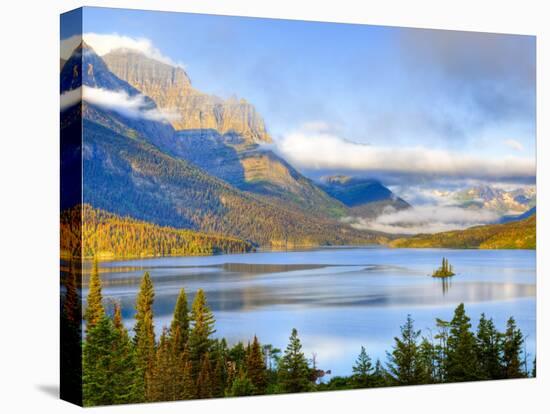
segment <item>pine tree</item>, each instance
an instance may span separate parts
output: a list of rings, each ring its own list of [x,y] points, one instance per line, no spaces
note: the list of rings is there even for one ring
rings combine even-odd
[[[507,328],[504,335],[503,344],[503,356],[504,374],[505,378],[521,378],[526,376],[521,367],[522,354],[523,354],[522,348],[524,341],[522,332],[517,328],[516,323],[512,316],[507,322]]]
[[[146,399],[150,400],[150,393],[151,391],[150,384],[153,374],[153,370],[155,358],[155,337],[153,321],[153,313],[154,289],[149,273],[145,272],[141,282],[140,289],[136,301],[136,322],[134,328],[134,342],[137,354],[138,361],[138,365],[143,375],[145,387]]]
[[[373,368],[372,364],[371,359],[368,355],[364,346],[361,346],[361,351],[352,369],[353,373],[354,383],[359,387],[366,387],[370,385],[370,378]]]
[[[100,320],[104,317],[105,313],[102,301],[102,290],[101,281],[98,269],[98,264],[97,259],[94,259],[89,284],[89,290],[87,298],[87,305],[84,316],[86,323],[86,333]]]
[[[199,289],[196,294],[193,302],[191,314],[192,329],[189,335],[189,357],[193,364],[194,370],[194,378],[198,378],[198,374],[202,363],[203,357],[210,349],[212,343],[210,336],[215,332],[214,327],[215,320],[213,315],[207,304],[206,297],[203,290]]]
[[[437,371],[437,353],[436,348],[433,343],[428,340],[427,338],[423,338],[420,344],[418,356],[419,356],[419,362],[422,372],[422,383],[429,384],[437,382],[440,377]]]
[[[394,337],[395,343],[392,352],[388,354],[388,368],[395,382],[399,385],[411,385],[423,383],[424,377],[419,353],[418,338],[422,332],[414,330],[414,322],[409,314],[408,316],[405,325],[401,326],[401,338]]]
[[[450,333],[447,344],[448,348],[447,353],[447,381],[453,382],[470,381],[479,380],[480,376],[479,367],[477,359],[476,339],[474,335],[470,330],[471,326],[470,319],[466,314],[464,304],[460,304],[456,309],[452,320],[450,323]]]
[[[501,353],[502,347],[501,335],[496,329],[492,319],[487,319],[484,314],[482,314],[479,322],[476,336],[477,346],[477,359],[479,363],[481,374],[481,379],[497,379],[502,378]]]
[[[75,270],[71,262],[67,277],[63,279],[65,290],[61,315],[60,332],[60,338],[61,354],[64,357],[60,360],[62,373],[60,387],[60,394],[63,399],[77,403],[82,403],[82,396],[81,387],[76,385],[81,384],[82,370],[82,321],[80,291],[77,287]]]
[[[116,329],[113,323],[107,316],[103,316],[89,331],[83,349],[83,375],[82,380],[83,388],[84,406],[117,404],[139,402],[143,393],[140,376],[136,366],[135,355],[127,334],[123,331]]]
[[[251,381],[246,374],[243,368],[241,368],[232,383],[230,391],[230,396],[247,396],[254,395],[255,389]]]
[[[387,372],[386,371],[382,365],[380,359],[377,359],[374,367],[374,371],[371,377],[371,386],[374,387],[382,387],[387,385],[387,381],[386,380],[387,376]]]
[[[122,316],[120,303],[116,302],[114,305],[113,320],[114,327],[120,332],[123,334],[126,333],[122,320]]]
[[[254,395],[260,395],[265,393],[267,385],[267,374],[264,359],[259,342],[255,335],[247,356],[247,375],[251,382],[254,388]]]
[[[297,330],[293,329],[289,340],[290,340],[284,354],[279,363],[279,382],[283,392],[290,393],[304,392],[311,389],[312,385],[309,379],[310,375],[310,372],[307,360],[301,350],[302,346],[298,336]]]
[[[189,315],[187,297],[184,289],[182,288],[178,296],[170,329],[170,334],[174,343],[175,352],[179,353],[183,352],[188,340],[189,334]]]
[[[218,357],[216,361],[215,367],[213,372],[211,381],[212,385],[212,397],[217,398],[224,397],[225,392],[224,369],[224,362],[222,358]]]
[[[80,294],[77,287],[76,276],[73,264],[71,262],[69,271],[64,283],[65,289],[65,294],[63,300],[62,316],[66,322],[72,325],[80,325],[82,316],[81,315]]]
[[[197,398],[197,389],[196,382],[194,376],[194,371],[193,364],[191,360],[185,357],[185,362],[183,376],[183,382],[182,399],[193,399]]]
[[[166,329],[163,329],[156,352],[156,356],[151,378],[150,389],[150,401],[172,401],[178,399],[180,395],[178,388],[176,371],[178,367],[174,364],[172,346],[170,338]]]
[[[209,354],[205,353],[202,358],[200,371],[197,380],[197,397],[202,399],[207,398],[212,398],[212,386],[211,377],[212,375]]]

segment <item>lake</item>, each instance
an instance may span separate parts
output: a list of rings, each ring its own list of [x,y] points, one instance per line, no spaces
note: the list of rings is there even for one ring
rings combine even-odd
[[[353,364],[363,344],[375,362],[378,357],[385,363],[386,355],[408,314],[414,319],[416,328],[428,337],[435,326],[435,317],[450,320],[455,307],[463,301],[475,328],[481,312],[494,319],[498,328],[503,331],[508,317],[515,316],[518,325],[527,337],[526,346],[530,362],[536,354],[536,251],[511,250],[392,249],[380,247],[322,248],[304,251],[270,252],[202,257],[177,257],[101,262],[100,267],[104,285],[103,294],[106,301],[117,300],[121,302],[124,321],[129,328],[133,326],[134,302],[143,271],[150,271],[155,288],[155,327],[158,334],[170,321],[177,296],[181,287],[186,289],[190,304],[197,289],[203,288],[216,319],[216,336],[225,337],[231,345],[239,341],[248,342],[255,333],[263,344],[272,344],[284,351],[292,328],[296,328],[307,356],[315,354],[319,369],[332,370],[332,375],[349,375]],[[440,263],[444,255],[458,274],[450,279],[431,278],[430,274]],[[85,286],[82,294],[88,294]]]

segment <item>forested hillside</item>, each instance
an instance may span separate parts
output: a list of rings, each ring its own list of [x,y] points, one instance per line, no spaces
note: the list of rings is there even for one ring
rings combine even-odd
[[[462,231],[451,231],[433,234],[426,234],[414,236],[410,238],[403,238],[392,241],[390,246],[397,247],[426,248],[432,247],[453,248],[509,249],[536,249],[536,215],[534,215],[524,220],[502,224],[498,224],[473,227]]]
[[[182,255],[210,255],[220,253],[242,253],[252,251],[254,246],[249,242],[239,239],[216,234],[207,234],[189,230],[164,227],[126,217],[122,217],[87,205],[75,207],[62,213],[61,218],[61,227],[62,231],[61,246],[62,256],[66,257],[77,254],[81,251],[81,256],[85,258],[95,257],[100,258],[145,257]],[[82,225],[80,230],[78,225],[81,221]]]
[[[238,191],[226,183],[211,176],[183,160],[171,157],[148,144],[119,134],[96,123],[84,119],[84,201],[92,206],[161,225],[191,229],[211,233],[219,233],[248,240],[259,245],[271,247],[285,247],[378,242],[378,234],[360,231],[334,221],[312,217],[298,210],[284,209],[278,205],[270,204],[249,194]]]

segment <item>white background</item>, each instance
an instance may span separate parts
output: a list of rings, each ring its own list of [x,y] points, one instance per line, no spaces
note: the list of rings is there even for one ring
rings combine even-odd
[[[234,0],[217,1],[203,0],[121,0],[80,2],[67,0],[45,1],[3,0],[1,9],[0,90],[0,354],[0,412],[57,413],[73,412],[79,409],[57,399],[58,381],[58,164],[59,140],[58,135],[59,13],[84,5],[92,5],[342,22],[531,34],[537,35],[538,87],[538,310],[538,379],[353,391],[283,396],[156,404],[90,409],[94,411],[128,413],[202,412],[311,413],[378,412],[439,413],[536,413],[548,410],[550,387],[549,305],[545,301],[550,299],[547,279],[549,266],[547,205],[549,180],[548,166],[550,60],[550,11],[545,9],[546,0],[496,1],[444,0],[362,1],[340,0],[330,2]]]

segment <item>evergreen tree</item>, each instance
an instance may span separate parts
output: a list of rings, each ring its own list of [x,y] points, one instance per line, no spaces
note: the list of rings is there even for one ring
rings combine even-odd
[[[68,274],[64,282],[65,294],[63,299],[62,316],[66,322],[73,326],[81,324],[81,317],[80,294],[77,285],[76,276],[73,264],[71,262]],[[100,300],[101,298],[101,291],[100,293]]]
[[[264,359],[259,342],[255,335],[247,356],[247,375],[251,382],[254,388],[254,394],[257,395],[264,394],[266,390],[267,384],[266,366],[265,365]]]
[[[361,351],[352,369],[354,381],[358,387],[366,387],[370,385],[370,377],[373,370],[371,359],[367,353],[365,347],[361,345]]]
[[[377,359],[374,367],[374,371],[371,377],[371,384],[369,384],[373,387],[382,387],[387,385],[387,383],[386,379],[388,375],[381,362],[380,359]]]
[[[134,342],[136,349],[138,361],[138,366],[143,375],[145,387],[146,399],[150,401],[151,383],[155,358],[155,337],[153,321],[153,312],[154,290],[152,282],[149,273],[145,272],[141,282],[140,289],[136,301],[136,322],[134,328]]]
[[[251,381],[247,376],[243,368],[241,368],[232,383],[230,391],[230,396],[245,396],[254,395],[255,389]]]
[[[81,387],[76,385],[81,384],[82,370],[82,321],[80,291],[77,287],[76,276],[74,268],[71,262],[67,277],[62,280],[65,288],[65,293],[63,297],[60,326],[60,338],[61,354],[63,357],[60,362],[62,373],[60,387],[60,394],[62,398],[75,403],[82,403],[82,394]]]
[[[116,302],[114,305],[113,322],[114,327],[122,334],[126,334],[127,336],[127,332],[123,324],[122,320],[122,316],[120,303]]]
[[[438,370],[437,362],[438,360],[437,356],[438,356],[436,348],[433,343],[428,340],[427,338],[423,338],[420,344],[418,356],[419,356],[419,364],[421,368],[422,372],[422,383],[433,383],[437,382],[440,377]]]
[[[298,336],[297,330],[293,329],[290,337],[290,341],[283,356],[280,360],[279,365],[279,383],[283,392],[291,393],[304,392],[310,390],[312,386],[311,382],[309,381],[310,373],[308,363],[302,351],[301,352],[302,346]]]
[[[117,404],[139,402],[143,393],[141,378],[136,368],[135,355],[127,334],[115,328],[113,323],[107,316],[103,316],[89,331],[83,349],[83,375],[82,380],[83,388],[84,406]]]
[[[86,323],[86,332],[88,332],[98,321],[102,319],[105,314],[105,312],[102,301],[102,290],[101,281],[98,269],[98,263],[96,258],[94,260],[89,282],[89,289],[87,299],[87,305],[84,316]]]
[[[174,362],[174,355],[171,340],[166,329],[164,329],[161,335],[158,346],[156,350],[156,356],[151,378],[150,389],[150,401],[173,401],[179,399],[181,393],[178,386],[178,376],[184,373],[178,373],[178,367]]]
[[[505,378],[521,378],[526,376],[521,367],[522,354],[523,354],[522,348],[524,341],[523,334],[517,327],[514,318],[510,317],[507,322],[507,328],[504,335],[503,344],[503,356],[504,374]]]
[[[194,371],[193,364],[191,360],[185,357],[185,362],[183,376],[183,382],[182,399],[193,399],[197,398],[197,389],[196,382],[194,376]]]
[[[395,343],[392,353],[388,355],[388,368],[395,382],[399,385],[410,385],[423,383],[424,375],[420,359],[418,341],[421,332],[414,329],[414,322],[409,314],[408,316],[405,325],[401,326],[401,338],[394,337]]]
[[[479,363],[481,374],[481,379],[497,379],[502,378],[501,353],[502,348],[501,335],[496,329],[492,319],[487,319],[484,314],[482,314],[479,322],[476,336],[477,346],[477,359]]]
[[[201,368],[203,357],[210,349],[212,342],[210,337],[215,331],[214,327],[215,319],[210,309],[207,304],[206,297],[203,290],[199,289],[195,296],[192,307],[191,316],[192,328],[189,337],[189,357],[193,364],[194,368],[194,377],[198,378],[198,373]]]
[[[222,356],[218,356],[212,377],[212,396],[216,398],[224,397],[225,391],[225,381],[224,364],[224,360]]]
[[[202,358],[200,371],[197,380],[197,398],[212,398],[212,384],[211,377],[212,375],[209,354],[205,353]]]
[[[464,304],[460,304],[455,310],[453,318],[450,324],[450,332],[447,345],[447,381],[454,382],[469,381],[480,380],[480,375],[477,357],[476,339],[474,335],[470,330],[471,326],[470,319],[466,314]]]
[[[189,335],[189,315],[187,297],[184,289],[182,288],[178,296],[170,329],[170,334],[174,343],[175,352],[179,353],[183,352],[184,348],[187,343]]]

